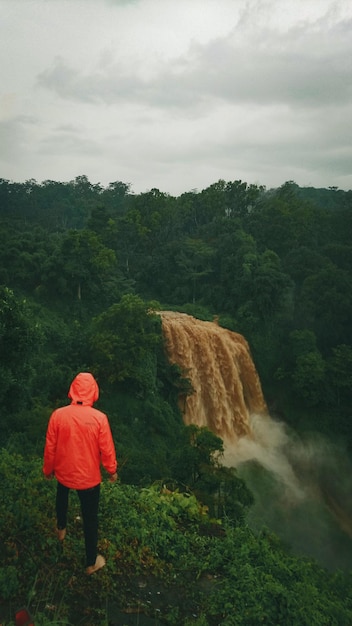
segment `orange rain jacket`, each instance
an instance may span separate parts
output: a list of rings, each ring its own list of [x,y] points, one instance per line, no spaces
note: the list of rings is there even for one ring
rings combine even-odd
[[[43,473],[49,478],[53,473],[58,481],[65,486],[74,489],[87,489],[95,486],[101,482],[101,463],[109,474],[114,474],[117,470],[117,464],[115,448],[108,419],[106,415],[92,406],[99,396],[99,387],[91,373],[79,373],[71,384],[68,395],[71,400],[71,404],[57,409],[51,415],[47,430],[44,454]]]

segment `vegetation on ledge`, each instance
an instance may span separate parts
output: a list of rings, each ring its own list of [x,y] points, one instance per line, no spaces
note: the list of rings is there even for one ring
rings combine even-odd
[[[100,533],[100,549],[107,557],[107,566],[93,577],[87,577],[84,572],[82,533],[78,498],[72,492],[68,532],[62,548],[55,535],[54,500],[55,481],[43,481],[39,460],[29,460],[3,450],[0,455],[0,481],[8,486],[0,504],[0,542],[5,552],[0,567],[0,615],[4,625],[12,624],[14,609],[26,604],[35,619],[36,626],[67,624],[88,626],[138,624],[186,626],[249,626],[281,624],[296,626],[344,626],[352,621],[351,575],[328,572],[313,561],[292,555],[280,542],[277,537],[264,529],[256,534],[243,523],[230,518],[219,521],[210,517],[207,511],[191,493],[168,489],[160,483],[142,489],[131,485],[103,483],[101,498]]]

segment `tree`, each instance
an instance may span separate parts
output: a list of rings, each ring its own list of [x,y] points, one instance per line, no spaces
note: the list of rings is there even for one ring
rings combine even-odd
[[[160,317],[155,313],[158,303],[147,303],[137,296],[129,294],[122,297],[119,303],[113,305],[104,312],[94,319],[91,332],[91,341],[98,372],[112,384],[124,382],[133,384],[136,390],[144,395],[155,391],[156,381],[156,350],[162,341]]]
[[[110,222],[110,241],[116,252],[126,277],[130,279],[134,279],[136,274],[136,267],[138,267],[137,258],[142,249],[143,245],[148,233],[148,228],[142,222],[142,217],[139,211],[131,208],[126,214],[115,221]]]
[[[280,258],[272,251],[267,249],[252,263],[248,264],[244,264],[244,290],[252,301],[255,309],[259,314],[262,319],[267,321],[276,317],[277,312],[284,309],[287,302],[287,298],[292,288],[292,283],[288,275],[282,271]]]
[[[334,391],[334,400],[339,406],[342,404],[347,404],[350,408],[351,404],[352,382],[352,347],[344,343],[333,348],[331,356],[327,360],[327,369],[329,377],[329,382],[332,386]]]
[[[247,183],[237,179],[236,181],[227,183],[225,189],[226,204],[227,206],[226,212],[227,216],[246,216],[256,207],[265,189],[263,186],[258,186],[253,184],[249,185]]]
[[[277,190],[268,194],[249,214],[246,220],[246,229],[254,236],[259,249],[268,248],[277,253],[282,259],[292,250],[300,246],[306,246],[310,247],[314,244],[321,229],[320,221],[324,222],[320,211],[311,203],[300,199],[296,192],[297,185],[290,180]]]
[[[315,406],[324,399],[324,383],[325,379],[326,365],[320,353],[316,351],[302,354],[297,357],[295,367],[292,375],[292,379],[294,391],[298,393],[301,399],[303,399],[307,406]]]
[[[196,300],[196,289],[198,282],[209,275],[212,271],[211,261],[214,255],[214,251],[213,248],[200,239],[186,238],[182,244],[181,249],[176,258],[176,263],[180,270],[180,282],[184,281],[191,284],[190,294],[193,305]],[[189,299],[186,295],[185,300]]]
[[[188,485],[193,489],[201,482],[205,474],[209,472],[210,468],[217,467],[221,456],[223,452],[223,441],[206,427],[201,428],[193,424],[184,427],[184,438],[183,443],[174,453],[171,462],[173,476],[178,480]]]
[[[74,230],[68,232],[60,241],[59,246],[43,267],[43,283],[48,291],[63,296],[68,300],[79,302],[84,300],[90,302],[100,298],[106,301],[107,294],[104,287],[112,277],[113,273],[117,274],[116,259],[113,250],[104,246],[96,233],[86,230],[80,231]]]
[[[352,311],[352,278],[351,274],[332,265],[328,265],[316,273],[306,278],[303,284],[300,298],[297,308],[300,324],[313,329],[318,339],[318,344],[323,353],[339,343],[352,343],[352,331],[351,327]]]
[[[29,403],[31,384],[31,363],[34,357],[38,338],[38,331],[25,302],[18,300],[10,289],[0,286],[0,408],[2,416],[1,427],[6,432],[11,422],[11,415],[25,406]]]
[[[190,488],[201,502],[207,506],[211,515],[220,518],[230,518],[239,522],[243,521],[245,512],[253,502],[253,497],[242,479],[238,477],[235,468],[227,468],[220,464],[224,449],[223,441],[206,427],[200,427],[192,424],[184,427],[183,434],[183,439],[174,451],[170,461],[172,477]]]

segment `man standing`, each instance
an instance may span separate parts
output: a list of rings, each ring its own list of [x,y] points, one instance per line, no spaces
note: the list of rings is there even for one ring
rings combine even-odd
[[[56,477],[57,481],[56,506],[57,524],[57,533],[60,541],[64,540],[66,532],[69,491],[75,489],[79,497],[81,507],[85,540],[86,562],[86,573],[90,575],[102,568],[105,564],[105,558],[97,553],[98,531],[98,513],[102,465],[108,473],[112,483],[117,480],[117,464],[115,448],[107,416],[92,406],[99,396],[98,385],[92,374],[84,372],[78,374],[72,382],[68,394],[72,404],[57,409],[51,414],[46,435],[43,471],[47,478]]]

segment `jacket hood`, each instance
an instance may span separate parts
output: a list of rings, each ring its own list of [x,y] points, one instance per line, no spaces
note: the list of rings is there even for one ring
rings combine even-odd
[[[99,388],[97,383],[92,374],[85,372],[81,372],[76,376],[72,382],[68,393],[68,397],[72,400],[72,403],[76,404],[80,404],[92,406],[94,402],[98,399],[99,395]]]

